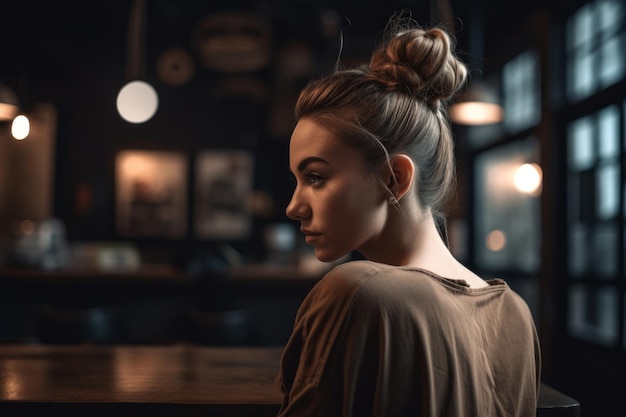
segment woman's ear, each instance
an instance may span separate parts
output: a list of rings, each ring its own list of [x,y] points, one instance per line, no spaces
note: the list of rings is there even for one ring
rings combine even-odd
[[[390,180],[388,184],[389,189],[394,193],[395,197],[398,201],[410,190],[413,183],[415,171],[415,166],[411,158],[404,154],[397,154],[390,158],[390,164],[393,176],[389,175]]]

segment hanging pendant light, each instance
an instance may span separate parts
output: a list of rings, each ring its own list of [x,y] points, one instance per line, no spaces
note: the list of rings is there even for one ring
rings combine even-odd
[[[15,92],[5,84],[0,82],[0,122],[6,122],[11,121],[11,134],[14,139],[19,140],[25,139],[30,134],[30,121],[28,117],[20,108],[20,100]]]
[[[132,6],[128,32],[128,62],[127,75],[128,83],[124,85],[118,94],[116,103],[118,112],[123,119],[131,123],[143,123],[151,119],[158,109],[158,96],[156,91],[152,85],[142,79],[143,73],[143,66],[142,57],[144,52],[145,10],[145,0],[135,0]]]
[[[143,123],[149,120],[155,114],[158,107],[158,96],[154,88],[147,82],[139,80],[133,80],[128,83],[122,88],[118,94],[116,103],[118,111],[122,118],[131,123]]]
[[[30,121],[28,117],[24,114],[18,114],[13,120],[11,126],[11,133],[14,139],[21,140],[25,139],[29,135],[30,131]]]
[[[458,95],[448,110],[448,116],[451,122],[463,125],[476,126],[500,123],[504,117],[504,112],[495,93],[480,77],[471,80],[469,86]],[[471,8],[470,25],[470,52],[481,60],[484,47],[483,35],[484,31],[482,17],[482,1],[476,1]],[[455,29],[452,26],[453,19],[449,0],[432,0],[431,7],[433,11],[439,11],[433,16],[438,16],[451,32]],[[482,75],[483,71],[482,66],[479,64],[474,73]]]
[[[453,104],[448,110],[449,119],[454,123],[473,126],[484,125],[499,123],[503,120],[504,113],[502,107],[498,104],[498,100],[492,90],[483,82],[479,80],[474,80],[467,89],[460,94]]]
[[[15,118],[19,111],[19,102],[16,94],[6,85],[0,82],[0,121],[7,121],[11,120]]]

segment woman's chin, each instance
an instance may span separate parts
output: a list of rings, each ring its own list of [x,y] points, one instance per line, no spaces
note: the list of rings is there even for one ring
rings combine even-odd
[[[339,253],[333,253],[325,252],[316,248],[315,251],[315,255],[317,259],[321,262],[327,263],[331,263],[336,262],[343,259],[346,255],[347,254]]]

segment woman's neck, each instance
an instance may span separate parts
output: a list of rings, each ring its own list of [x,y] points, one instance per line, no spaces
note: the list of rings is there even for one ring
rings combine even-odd
[[[442,237],[430,210],[425,210],[415,215],[399,214],[394,220],[390,219],[381,238],[377,241],[375,249],[362,253],[370,260],[392,265],[405,266],[411,266],[427,270],[446,278],[465,280],[472,287],[481,287],[487,285],[487,283],[460,263],[453,255]]]

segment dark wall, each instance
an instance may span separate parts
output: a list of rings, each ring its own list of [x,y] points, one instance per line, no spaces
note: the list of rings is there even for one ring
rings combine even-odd
[[[262,192],[272,201],[273,211],[255,217],[252,235],[247,239],[231,242],[237,249],[253,258],[264,256],[261,237],[264,224],[285,220],[284,209],[289,197],[288,164],[287,158],[288,128],[279,134],[270,131],[268,122],[275,103],[281,103],[280,119],[287,127],[293,124],[292,104],[298,89],[305,80],[282,80],[276,76],[276,53],[284,43],[299,40],[311,46],[319,71],[330,71],[326,56],[336,56],[320,33],[319,12],[315,7],[301,4],[269,10],[262,2],[231,2],[227,3],[147,1],[146,23],[141,56],[141,75],[156,88],[160,102],[158,112],[148,122],[137,125],[125,122],[118,114],[115,105],[117,93],[127,80],[130,60],[128,30],[130,2],[97,3],[86,19],[70,18],[71,4],[63,8],[39,1],[31,11],[26,5],[18,6],[15,15],[26,14],[25,25],[15,27],[14,42],[8,50],[16,59],[0,61],[0,78],[19,93],[25,107],[40,102],[51,102],[58,108],[58,127],[55,166],[54,214],[65,221],[70,240],[113,240],[121,238],[115,233],[115,154],[122,150],[170,150],[184,152],[189,163],[188,206],[188,234],[181,240],[138,239],[136,243],[150,252],[166,253],[173,247],[172,255],[208,242],[198,242],[193,238],[192,225],[194,155],[200,150],[230,148],[249,150],[253,154],[255,170],[254,189]],[[203,68],[198,61],[191,35],[198,20],[213,12],[233,9],[258,14],[268,18],[272,26],[272,41],[268,64],[253,72],[225,73]],[[168,86],[157,77],[156,66],[160,54],[169,47],[184,48],[194,56],[195,72],[189,83],[179,86]],[[264,92],[229,91],[223,86],[238,77],[256,83]],[[76,203],[79,188],[90,193],[90,204],[80,210]],[[74,10],[79,17],[83,12]]]
[[[290,192],[287,164],[288,127],[277,133],[270,124],[279,119],[287,126],[291,125],[293,104],[298,90],[308,78],[331,71],[338,56],[346,63],[364,62],[375,45],[390,15],[401,9],[411,10],[414,18],[424,26],[436,22],[438,10],[431,9],[431,2],[395,1],[382,3],[374,1],[247,1],[211,2],[192,0],[148,0],[140,54],[129,55],[129,24],[132,1],[92,2],[88,10],[81,2],[71,2],[59,5],[39,0],[30,0],[5,6],[7,22],[0,27],[1,38],[10,39],[0,61],[0,79],[13,87],[27,106],[39,102],[52,102],[58,107],[58,124],[54,200],[55,214],[67,223],[70,240],[106,240],[119,238],[115,232],[114,158],[117,152],[126,149],[182,150],[188,157],[190,174],[193,170],[193,155],[201,149],[226,148],[250,149],[255,159],[255,189],[264,192],[273,203],[273,212],[254,219],[254,231],[249,240],[232,242],[243,252],[253,257],[262,256],[261,232],[266,223],[285,220],[284,211]],[[180,47],[194,53],[192,33],[199,19],[211,13],[226,10],[237,10],[256,13],[270,20],[272,27],[272,43],[268,65],[256,71],[237,74],[220,73],[197,66],[190,83],[176,87],[166,85],[158,79],[155,69],[160,53],[170,47]],[[145,124],[135,125],[123,121],[115,109],[116,94],[127,80],[130,60],[140,58],[143,77],[152,83],[159,95],[160,105],[156,115]],[[282,80],[277,65],[280,47],[292,41],[301,41],[311,46],[314,56],[314,66],[308,74],[297,79]],[[258,82],[265,90],[264,95],[224,94],[223,87],[230,78],[241,76]],[[190,223],[188,235],[180,241],[138,240],[138,244],[161,254],[173,247],[184,250],[204,243],[193,240]],[[452,14],[458,18],[458,47],[467,57],[467,4],[452,4]],[[77,189],[81,187],[91,193],[91,204],[83,211],[76,208]],[[336,16],[335,28],[323,25],[330,13]],[[193,200],[192,182],[187,195]],[[489,13],[496,13],[495,7],[489,7]]]
[[[191,210],[194,196],[193,190],[194,154],[201,150],[231,148],[248,150],[254,155],[255,169],[254,188],[268,193],[276,202],[276,206],[284,204],[287,183],[286,138],[273,138],[268,136],[265,125],[268,103],[241,96],[218,99],[212,94],[221,79],[219,75],[199,73],[187,86],[173,88],[153,83],[159,94],[160,106],[154,117],[146,123],[138,125],[127,123],[116,113],[115,100],[122,79],[104,71],[101,73],[86,73],[83,80],[75,80],[64,102],[60,105],[55,204],[57,215],[66,220],[70,238],[92,240],[115,239],[115,186],[114,164],[116,152],[123,150],[167,150],[184,152],[189,163],[188,206]],[[86,211],[78,211],[75,202],[78,186],[87,186],[92,195],[92,203]],[[276,209],[269,218],[255,219],[257,226],[280,218],[282,213]],[[248,242],[244,242],[245,250],[256,250]],[[193,218],[190,211],[187,219]],[[193,225],[188,224],[190,233]]]

